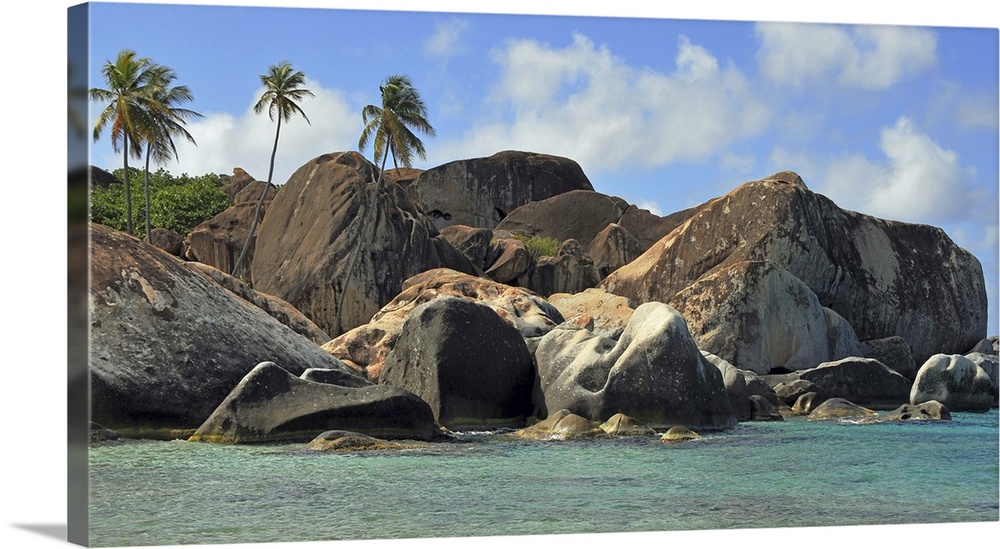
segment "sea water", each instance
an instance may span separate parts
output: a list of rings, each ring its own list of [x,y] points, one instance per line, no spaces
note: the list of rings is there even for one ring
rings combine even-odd
[[[124,441],[90,448],[90,525],[92,546],[124,546],[504,535],[998,521],[998,410],[983,414],[955,413],[951,422],[859,423],[790,418],[782,422],[754,422],[681,444],[662,444],[656,436],[574,441],[523,441],[488,433],[462,433],[456,441],[397,451],[329,453],[310,451],[303,445],[221,445],[180,441]]]

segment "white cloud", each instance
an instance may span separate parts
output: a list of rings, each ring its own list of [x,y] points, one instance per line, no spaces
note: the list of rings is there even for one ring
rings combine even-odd
[[[262,88],[255,92],[244,112],[237,116],[229,114],[208,114],[203,118],[188,123],[186,127],[197,143],[197,147],[183,140],[177,140],[179,162],[173,161],[162,166],[172,173],[198,175],[206,173],[232,173],[234,167],[241,167],[260,181],[267,178],[276,127],[265,111],[259,114],[253,113],[252,106],[263,92]],[[311,124],[297,114],[289,121],[282,122],[272,182],[283,185],[295,170],[316,156],[335,151],[356,150],[361,128],[360,108],[353,108],[346,102],[341,91],[323,88],[318,82],[306,78],[305,87],[314,93],[315,97],[304,99],[299,103]],[[110,145],[106,145],[109,156],[104,157],[102,167],[117,169],[122,163],[121,155],[111,156]],[[141,165],[131,160],[129,165]]]
[[[997,89],[990,92],[983,92],[975,93],[960,99],[956,111],[956,118],[962,126],[973,128],[997,129],[1000,122],[1000,110],[998,110],[998,102]]]
[[[604,47],[599,47],[579,33],[565,49],[531,40],[513,40],[493,56],[503,72],[499,84],[490,97],[491,106],[507,113],[507,119],[480,120],[471,131],[456,142],[437,144],[437,156],[443,160],[486,155],[509,148],[561,155],[575,159],[588,173],[636,164],[650,168],[679,160],[702,160],[737,141],[763,132],[770,120],[770,110],[754,96],[744,76],[733,67],[723,68],[708,51],[681,36],[675,61],[676,70],[667,74],[631,67]]]
[[[469,27],[469,21],[460,19],[450,19],[450,20],[439,22],[435,27],[434,33],[424,42],[424,50],[428,55],[442,57],[449,57],[461,54],[467,51],[467,44],[463,41],[463,37]]]
[[[864,26],[846,27],[818,24],[784,23],[757,23],[756,32],[761,41],[757,56],[761,69],[766,76],[778,84],[800,87],[830,79],[842,86],[873,90],[885,89],[936,64],[936,34],[927,29],[897,26]]]
[[[639,209],[643,210],[647,210],[651,213],[658,216],[663,216],[663,210],[661,206],[656,202],[651,200],[640,200],[636,205]]]
[[[756,163],[755,157],[749,154],[741,155],[732,152],[728,152],[723,154],[720,160],[720,167],[725,173],[743,177],[750,175],[755,167]]]
[[[975,171],[960,164],[957,154],[942,147],[921,131],[907,117],[900,117],[894,126],[882,128],[879,146],[885,158],[878,161],[870,160],[858,154],[835,160],[828,165],[822,187],[825,193],[841,206],[876,216],[904,221],[942,225],[951,222],[969,220],[974,216],[981,216],[986,195],[984,189],[975,185]]]

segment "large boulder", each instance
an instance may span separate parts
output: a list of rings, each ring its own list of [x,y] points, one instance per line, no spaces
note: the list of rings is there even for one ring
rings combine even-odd
[[[563,318],[568,319],[585,314],[591,317],[594,323],[594,332],[598,335],[612,339],[618,339],[627,325],[634,311],[636,304],[627,298],[615,295],[598,288],[590,288],[578,293],[556,293],[548,297],[548,302],[560,312]]]
[[[637,239],[623,227],[616,223],[610,223],[602,231],[598,233],[588,246],[587,253],[602,279],[607,277],[614,271],[636,259],[644,250],[640,245]]]
[[[518,278],[527,273],[533,266],[533,260],[524,241],[514,238],[499,238],[491,243],[487,256],[485,274],[495,281],[502,283],[514,283]]]
[[[522,427],[533,412],[532,391],[535,374],[531,355],[521,334],[486,305],[456,297],[441,297],[415,308],[408,316],[396,344],[385,360],[378,383],[399,387],[415,394],[429,404],[437,422],[452,431],[488,429],[503,427]]]
[[[241,168],[235,167],[232,175],[226,174],[219,175],[222,182],[222,189],[232,204],[256,203],[260,198],[267,183],[257,180]],[[275,188],[272,184],[268,192],[273,195]]]
[[[1000,370],[1000,358],[996,355],[977,352],[974,352],[963,355],[986,372],[990,379],[996,392],[998,384],[998,370]]]
[[[952,412],[988,412],[994,401],[994,383],[986,371],[964,355],[953,355],[937,354],[925,361],[919,370],[913,383],[909,400],[909,404],[918,404],[931,400],[935,400],[946,406]]]
[[[253,304],[283,324],[317,344],[321,346],[332,339],[313,322],[287,302],[277,297],[259,292],[250,287],[242,281],[212,266],[190,261],[188,265],[210,278],[215,282],[241,298]]]
[[[194,227],[186,236],[183,243],[185,259],[210,265],[247,281],[252,279],[252,262],[256,237],[247,249],[247,253],[239,269],[233,272],[237,260],[245,244],[256,207],[254,203],[246,202],[232,205],[216,215]],[[266,200],[262,208],[262,214],[266,214],[272,200]]]
[[[979,353],[995,355],[1000,354],[998,351],[998,345],[1000,345],[1000,338],[995,335],[980,340],[968,353]]]
[[[246,243],[258,202],[266,186],[268,190],[262,205],[261,216],[265,215],[277,191],[275,186],[256,180],[240,168],[235,168],[233,176],[227,176],[224,180],[223,191],[231,201],[230,207],[196,226],[185,236],[183,244],[184,258],[216,267],[222,271],[248,281],[252,279],[251,264],[254,252],[256,238],[251,241],[246,256],[237,272],[233,272],[237,260]]]
[[[601,337],[586,329],[567,323],[556,328],[541,338],[535,352],[541,391],[547,410],[565,409],[593,421],[602,421],[620,412],[659,430],[677,425],[714,430],[729,428],[736,423],[736,417],[727,396],[720,371],[702,356],[686,328],[683,318],[672,307],[659,303],[647,303],[636,309],[623,333],[617,341]]]
[[[487,259],[493,239],[493,233],[490,229],[482,228],[475,228],[462,225],[450,225],[440,230],[440,235],[459,251],[465,255],[475,266],[485,271],[491,265],[487,265]]]
[[[904,338],[897,336],[890,337],[861,342],[861,356],[875,359],[911,380],[915,377],[917,370],[909,345]]]
[[[746,261],[767,261],[781,267],[808,287],[822,305],[844,317],[862,341],[897,336],[905,338],[917,364],[936,353],[964,353],[986,336],[987,304],[982,266],[972,254],[956,245],[940,228],[879,219],[839,208],[830,199],[810,191],[796,173],[783,172],[759,181],[747,183],[722,197],[705,204],[635,261],[615,271],[601,284],[609,291],[641,302],[654,301],[673,303],[685,316],[689,312],[674,297],[694,283]],[[730,360],[724,353],[707,349]],[[746,369],[738,360],[732,364]]]
[[[567,192],[546,199],[525,204],[510,212],[495,228],[499,231],[505,230],[513,233],[548,238],[561,242],[570,239],[576,240],[586,249],[597,235],[610,224],[617,223],[628,204],[620,199],[589,190],[576,190]]]
[[[799,378],[813,383],[820,388],[822,393],[831,397],[840,397],[863,406],[877,408],[894,408],[909,401],[911,385],[910,380],[876,360],[857,357],[824,363],[816,367],[796,373]]]
[[[811,368],[821,363],[859,354],[860,343],[849,326],[845,327],[840,316],[827,311],[809,287],[778,264],[766,261],[743,261],[712,271],[672,296],[669,303],[683,314],[700,348],[719,356],[740,369],[765,374],[776,368],[793,371]]]
[[[568,239],[575,239],[585,248],[589,248],[601,233],[611,225],[616,225],[633,239],[636,247],[640,253],[662,238],[683,221],[690,212],[686,211],[666,217],[661,217],[629,204],[621,198],[602,194],[589,189],[571,191],[526,204],[512,211],[497,225],[496,229],[534,236],[551,238],[561,242]]]
[[[432,268],[447,267],[472,274],[480,272],[469,260],[440,236],[435,228],[409,200],[402,188],[390,181],[378,186],[374,180],[375,167],[356,152],[323,154],[300,167],[282,188],[259,227],[252,269],[254,289],[285,299],[333,337],[365,323],[383,306],[399,293],[405,279]]]
[[[183,243],[184,237],[169,229],[156,227],[151,229],[150,234],[150,243],[155,246],[175,256],[181,257],[184,247]]]
[[[503,320],[516,329],[524,339],[541,337],[564,320],[557,309],[530,291],[498,283],[488,279],[469,275],[445,268],[431,270],[412,277],[405,282],[403,291],[373,316],[370,322],[345,333],[322,345],[324,349],[349,365],[365,372],[370,380],[377,381],[386,357],[394,347],[409,314],[417,307],[439,297],[454,296],[487,305]]]
[[[578,164],[570,159],[550,155],[504,150],[489,157],[455,161],[425,171],[409,186],[409,191],[439,229],[449,225],[463,225],[492,229],[514,209],[525,204],[577,189],[593,190],[591,183]]]
[[[569,239],[561,244],[556,256],[544,256],[538,259],[527,275],[521,278],[521,285],[527,287],[541,295],[546,296],[558,293],[576,293],[595,286],[600,282],[601,278],[599,272],[590,259],[581,248],[577,240]]]
[[[197,429],[252,367],[263,360],[281,361],[292,372],[300,373],[310,367],[348,370],[346,366],[312,342],[252,304],[240,298],[179,259],[121,232],[99,225],[91,225],[90,330],[90,372],[92,419],[127,436],[162,438]]]
[[[336,385],[305,380],[294,375],[272,362],[262,362],[247,374],[210,416],[188,440],[195,442],[247,443],[307,442],[328,430],[345,430],[381,438],[406,438],[429,440],[438,432],[428,405],[413,394],[394,387],[371,385],[361,387]]]
[[[773,389],[779,400],[788,406],[793,406],[802,395],[809,393],[815,394],[817,400],[824,400],[828,397],[819,386],[812,382],[804,379],[797,379],[778,383]]]
[[[754,409],[761,409],[763,405],[755,406],[754,401],[757,396],[777,406],[779,402],[778,397],[775,392],[766,382],[751,371],[738,369],[723,359],[706,351],[701,351],[703,356],[711,363],[717,367],[722,375],[725,389],[738,421],[754,421]]]

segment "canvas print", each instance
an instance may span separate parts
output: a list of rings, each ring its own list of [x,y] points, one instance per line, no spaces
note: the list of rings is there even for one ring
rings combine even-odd
[[[985,28],[96,2],[69,8],[70,410],[69,539],[96,547],[724,530],[998,522],[998,29]]]

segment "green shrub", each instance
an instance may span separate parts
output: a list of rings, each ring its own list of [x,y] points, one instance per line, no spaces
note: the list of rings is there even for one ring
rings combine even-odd
[[[216,215],[230,206],[230,201],[223,191],[221,178],[216,173],[193,177],[186,174],[174,176],[162,168],[150,174],[150,223],[153,228],[166,228],[185,236],[195,226]],[[125,186],[121,183],[113,183],[106,186],[96,186],[91,190],[90,220],[124,231],[126,227]],[[130,168],[132,201],[133,229],[136,235],[141,238],[145,236],[144,197],[144,175],[142,170]],[[122,181],[123,170],[119,169],[112,173]]]
[[[537,262],[542,256],[556,256],[561,244],[558,240],[546,237],[522,235],[514,235],[515,239],[522,241],[525,245],[533,263]]]

